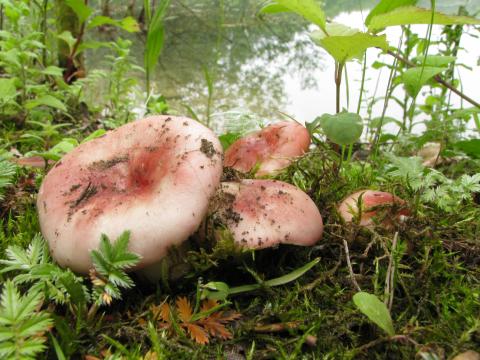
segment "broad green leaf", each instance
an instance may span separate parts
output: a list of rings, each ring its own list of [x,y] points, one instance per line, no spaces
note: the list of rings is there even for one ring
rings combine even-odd
[[[425,66],[438,67],[446,67],[450,64],[456,61],[456,57],[452,56],[432,55],[427,55],[426,60],[424,56],[420,56],[416,57],[413,59],[417,64],[421,65],[423,64],[425,59]]]
[[[370,12],[367,17],[364,24],[368,26],[372,18],[372,17],[390,12],[395,9],[399,7],[409,6],[414,5],[419,1],[417,0],[381,0]]]
[[[324,31],[326,31],[326,17],[324,12],[319,1],[315,0],[275,0],[270,3],[270,7],[266,6],[261,11],[266,8],[266,12],[270,11],[270,13],[275,12],[284,11],[281,9],[286,9],[299,15],[317,25]]]
[[[397,8],[390,12],[372,17],[368,26],[370,31],[376,31],[387,27],[401,25],[426,24],[430,24],[432,19],[432,10],[420,8],[413,6],[405,6],[403,7]],[[480,20],[472,17],[447,15],[439,12],[435,12],[433,24],[444,25],[480,24]]]
[[[202,293],[201,295],[202,299],[206,298],[214,300],[224,300],[228,297],[230,290],[229,285],[223,282],[210,282],[202,286]]]
[[[366,33],[359,32],[358,30],[350,28],[340,24],[331,23],[327,25],[328,37],[321,31],[315,31],[311,33],[312,40],[327,51],[336,61],[343,63],[355,59],[361,59],[368,48],[377,47],[387,51],[388,47],[388,43],[385,35],[377,36]]]
[[[340,113],[335,115],[325,114],[319,117],[320,126],[327,137],[336,144],[341,145],[347,145],[352,144],[359,139],[363,131],[363,124],[362,119],[358,114],[345,112]]]
[[[85,4],[84,0],[65,0],[66,4],[74,11],[78,18],[80,22],[81,23],[85,22],[92,13],[93,9],[89,7]]]
[[[58,77],[62,77],[63,73],[63,72],[62,68],[55,66],[49,66],[40,72],[44,73],[42,74],[49,75]]]
[[[152,18],[149,26],[145,48],[145,67],[148,74],[152,73],[154,69],[163,48],[164,40],[164,31],[163,20],[167,9],[170,3],[170,0],[162,0],[158,6]]]
[[[219,136],[219,139],[221,143],[224,150],[227,150],[234,142],[240,138],[241,138],[241,134],[239,133],[232,133],[230,132]]]
[[[291,10],[286,7],[274,2],[270,3],[268,3],[263,6],[259,11],[258,13],[261,14],[273,14],[285,12],[289,12]]]
[[[469,139],[471,140],[467,140],[456,142],[454,145],[454,147],[460,150],[469,156],[479,159],[480,157],[480,139]]]
[[[395,332],[389,310],[387,308],[385,304],[378,299],[375,295],[364,292],[357,292],[353,297],[353,301],[357,308],[373,322],[376,324],[390,336],[394,336]]]
[[[16,92],[15,79],[0,79],[0,105],[1,103],[5,103],[7,102],[16,96]]]
[[[67,112],[67,108],[65,106],[63,102],[56,98],[51,95],[44,95],[34,100],[30,100],[25,103],[25,107],[30,110],[31,109],[41,106],[48,106],[62,111]]]
[[[66,42],[69,47],[70,52],[71,52],[76,41],[76,40],[73,36],[70,31],[65,31],[58,35],[57,36],[58,38]]]
[[[138,24],[136,20],[131,17],[127,17],[123,19],[119,20],[113,19],[109,17],[103,16],[96,16],[89,22],[88,27],[89,29],[100,26],[105,25],[109,25],[121,28],[128,32],[138,32],[140,29]]]
[[[431,67],[427,66],[423,68],[419,67],[411,68],[405,71],[402,76],[402,80],[405,86],[406,91],[410,96],[415,97],[417,96],[423,86],[431,79],[435,76],[446,70],[446,68],[442,67]]]

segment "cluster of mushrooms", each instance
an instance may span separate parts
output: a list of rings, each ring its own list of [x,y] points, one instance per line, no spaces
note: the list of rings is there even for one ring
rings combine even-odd
[[[286,167],[297,157],[307,152],[310,145],[310,136],[306,128],[294,122],[282,122],[271,125],[236,141],[224,154],[219,140],[210,129],[189,118],[169,116],[152,116],[123,126],[89,142],[84,143],[63,157],[47,174],[39,191],[37,203],[42,233],[48,242],[53,257],[59,264],[86,275],[92,266],[90,251],[97,249],[102,233],[115,240],[125,229],[131,232],[129,248],[142,257],[135,270],[155,269],[172,246],[179,246],[198,230],[203,220],[213,212],[230,232],[236,244],[242,248],[259,249],[285,244],[312,246],[321,239],[323,231],[322,217],[317,207],[307,194],[294,186],[280,181],[264,179],[245,179],[237,181],[221,182],[224,166],[246,174],[256,168],[255,177],[271,175]],[[404,205],[402,200],[389,193],[369,190],[362,190],[346,198],[338,207],[339,213],[347,223],[360,213],[359,225],[372,226],[377,206]],[[208,206],[216,198],[216,207]],[[399,211],[398,216],[406,215]]]

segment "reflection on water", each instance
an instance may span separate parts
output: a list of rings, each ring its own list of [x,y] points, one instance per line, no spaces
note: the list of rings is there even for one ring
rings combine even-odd
[[[260,117],[271,118],[279,117],[278,110],[287,112],[301,120],[310,120],[324,112],[334,112],[334,91],[332,61],[323,51],[311,43],[308,36],[309,25],[296,15],[283,14],[261,19],[256,16],[259,1],[255,0],[177,0],[172,3],[166,23],[166,44],[154,77],[153,85],[156,93],[162,93],[174,108],[185,113],[184,104],[188,104],[201,118],[205,119],[209,95],[206,78],[206,73],[212,79],[213,87],[211,113],[219,113],[234,109],[253,113]],[[338,16],[338,21],[361,28],[363,18],[377,1],[373,0],[326,0],[325,9],[330,19]],[[480,0],[441,0],[436,2],[441,10],[455,13],[460,5],[465,5],[472,12],[480,10]],[[353,64],[349,70],[352,88],[356,89],[360,66]],[[143,43],[137,38],[134,45],[138,63],[142,62]],[[394,30],[387,34],[392,44],[399,32]],[[423,5],[428,6],[429,1],[424,1]]]

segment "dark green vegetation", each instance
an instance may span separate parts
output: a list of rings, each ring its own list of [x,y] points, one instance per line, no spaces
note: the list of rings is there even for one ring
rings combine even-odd
[[[315,1],[280,0],[263,8],[257,1],[217,1],[214,7],[204,5],[208,2],[154,1],[154,6],[137,1],[89,3],[77,0],[0,0],[0,248],[2,292],[0,303],[0,358],[82,358],[89,356],[113,359],[225,358],[229,359],[296,358],[447,359],[464,350],[480,348],[480,111],[478,93],[464,94],[456,70],[463,36],[480,36],[478,21],[473,18],[446,18],[434,13],[435,0],[427,11],[402,7],[416,5],[414,0],[383,1],[366,20],[370,31],[356,32],[324,22],[326,17]],[[40,235],[34,197],[45,174],[55,161],[79,144],[138,117],[137,112],[187,114],[209,125],[221,127],[213,110],[227,110],[236,99],[247,108],[272,113],[282,94],[276,75],[248,66],[247,47],[255,45],[258,58],[276,58],[299,32],[304,33],[309,21],[322,30],[313,33],[311,38],[331,55],[336,65],[337,113],[348,102],[358,102],[357,112],[324,115],[308,125],[314,145],[311,151],[276,177],[306,191],[318,205],[326,224],[323,240],[313,248],[284,247],[244,254],[234,259],[226,240],[206,251],[192,251],[179,260],[189,267],[181,280],[150,285],[124,271],[138,260],[127,251],[128,232],[112,245],[105,236],[100,249],[92,254],[96,268],[87,279],[55,266]],[[206,317],[197,306],[202,296],[220,298],[220,305],[242,314],[230,327],[233,339],[212,339],[208,345],[197,345],[181,328],[174,318],[168,332],[154,314],[157,305],[185,296],[196,307],[195,316]],[[367,229],[343,223],[336,212],[336,204],[351,192],[366,188],[388,190],[407,201],[412,216],[390,228]],[[345,80],[345,64],[362,60],[363,52],[379,52],[378,47],[392,54],[390,63],[373,62],[370,55],[362,66],[382,68],[388,75],[386,93],[371,98],[364,94],[364,84],[350,84],[352,99],[344,99],[340,89]],[[287,71],[309,71],[320,65],[309,52],[313,41],[303,38],[297,43]],[[247,113],[236,117],[235,130],[221,137],[225,145],[255,126],[256,114]],[[154,74],[159,55],[160,67],[177,65],[192,86],[181,88],[167,74],[159,81]],[[426,168],[415,154],[428,142],[439,143],[441,151]],[[392,47],[382,36],[382,27],[391,25],[403,29],[399,47]],[[240,23],[251,30],[241,42],[232,42],[229,30]],[[431,25],[414,29],[409,23],[446,23],[437,39],[432,38]],[[194,45],[197,65],[193,68],[181,54]],[[249,80],[258,91],[246,94],[233,85]],[[384,116],[392,103],[401,106],[401,116],[395,118]],[[330,1],[324,7],[333,16],[344,2]],[[307,18],[292,14],[272,14],[285,6]],[[257,97],[258,93],[271,90],[272,104]],[[238,286],[255,283],[247,292],[238,292]],[[378,103],[384,111],[378,118],[372,112]],[[419,122],[427,129],[421,134],[413,130]],[[366,0],[363,6],[374,7],[379,2]],[[459,8],[459,15],[476,9]],[[300,276],[308,263],[312,268]],[[378,314],[367,309],[373,304]],[[223,103],[217,89],[223,89]]]

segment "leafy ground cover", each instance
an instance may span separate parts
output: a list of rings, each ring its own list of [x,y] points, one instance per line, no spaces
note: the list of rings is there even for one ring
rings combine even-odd
[[[279,0],[258,6],[258,14],[266,21],[287,10],[318,26],[311,39],[325,50],[336,64],[337,113],[322,115],[306,125],[312,137],[312,149],[275,177],[297,186],[309,195],[320,209],[325,225],[323,240],[309,249],[283,245],[276,249],[238,253],[228,240],[228,234],[215,228],[207,232],[210,246],[200,246],[193,235],[188,253],[173,248],[170,255],[182,273],[174,282],[168,272],[155,285],[128,271],[139,259],[128,251],[129,229],[118,239],[102,238],[100,248],[92,252],[94,267],[86,278],[55,265],[41,236],[35,204],[36,193],[45,174],[62,156],[80,144],[135,119],[140,95],[144,113],[184,113],[206,124],[211,124],[211,96],[204,117],[191,108],[174,109],[153,90],[151,75],[161,53],[169,1],[161,1],[153,8],[146,1],[140,19],[135,12],[121,19],[109,17],[107,4],[100,11],[82,1],[6,1],[0,1],[0,135],[0,275],[3,283],[0,304],[0,358],[170,359],[213,358],[240,359],[282,358],[447,359],[459,353],[480,348],[480,126],[477,94],[463,94],[456,70],[462,35],[478,36],[479,20],[460,11],[460,16],[436,14],[434,0],[429,10],[415,7],[416,1],[380,1],[367,18],[364,32],[326,21],[322,8],[317,1]],[[391,226],[360,227],[357,221],[346,225],[335,208],[349,194],[365,188],[386,190],[405,200],[411,215]],[[367,66],[383,67],[389,74],[387,93],[373,98],[364,97],[364,82],[356,93],[358,104],[356,113],[341,111],[346,102],[341,93],[347,63],[358,60]],[[121,34],[143,31],[146,42],[143,65],[137,65],[131,59],[131,41],[119,37],[114,41],[91,41],[86,33],[114,28]],[[107,51],[108,69],[98,70],[85,63],[84,51]],[[389,26],[402,26],[402,45],[393,47],[381,31]],[[225,148],[254,127],[240,123],[235,131],[220,135]],[[391,54],[392,63],[367,63],[365,51],[380,51]],[[398,119],[384,116],[392,101],[400,105],[404,115]],[[100,79],[108,85],[93,103],[89,89]],[[206,92],[214,92],[214,79],[205,68]],[[427,24],[426,34],[414,34],[410,24]],[[444,26],[439,39],[432,40],[432,23]],[[440,150],[424,159],[421,150],[432,144]],[[383,116],[372,117],[372,109],[375,104],[383,104]],[[144,92],[133,73],[145,73]],[[412,131],[421,122],[425,132]],[[458,106],[452,100],[453,95],[463,100]],[[387,125],[394,125],[395,133],[386,131]]]

